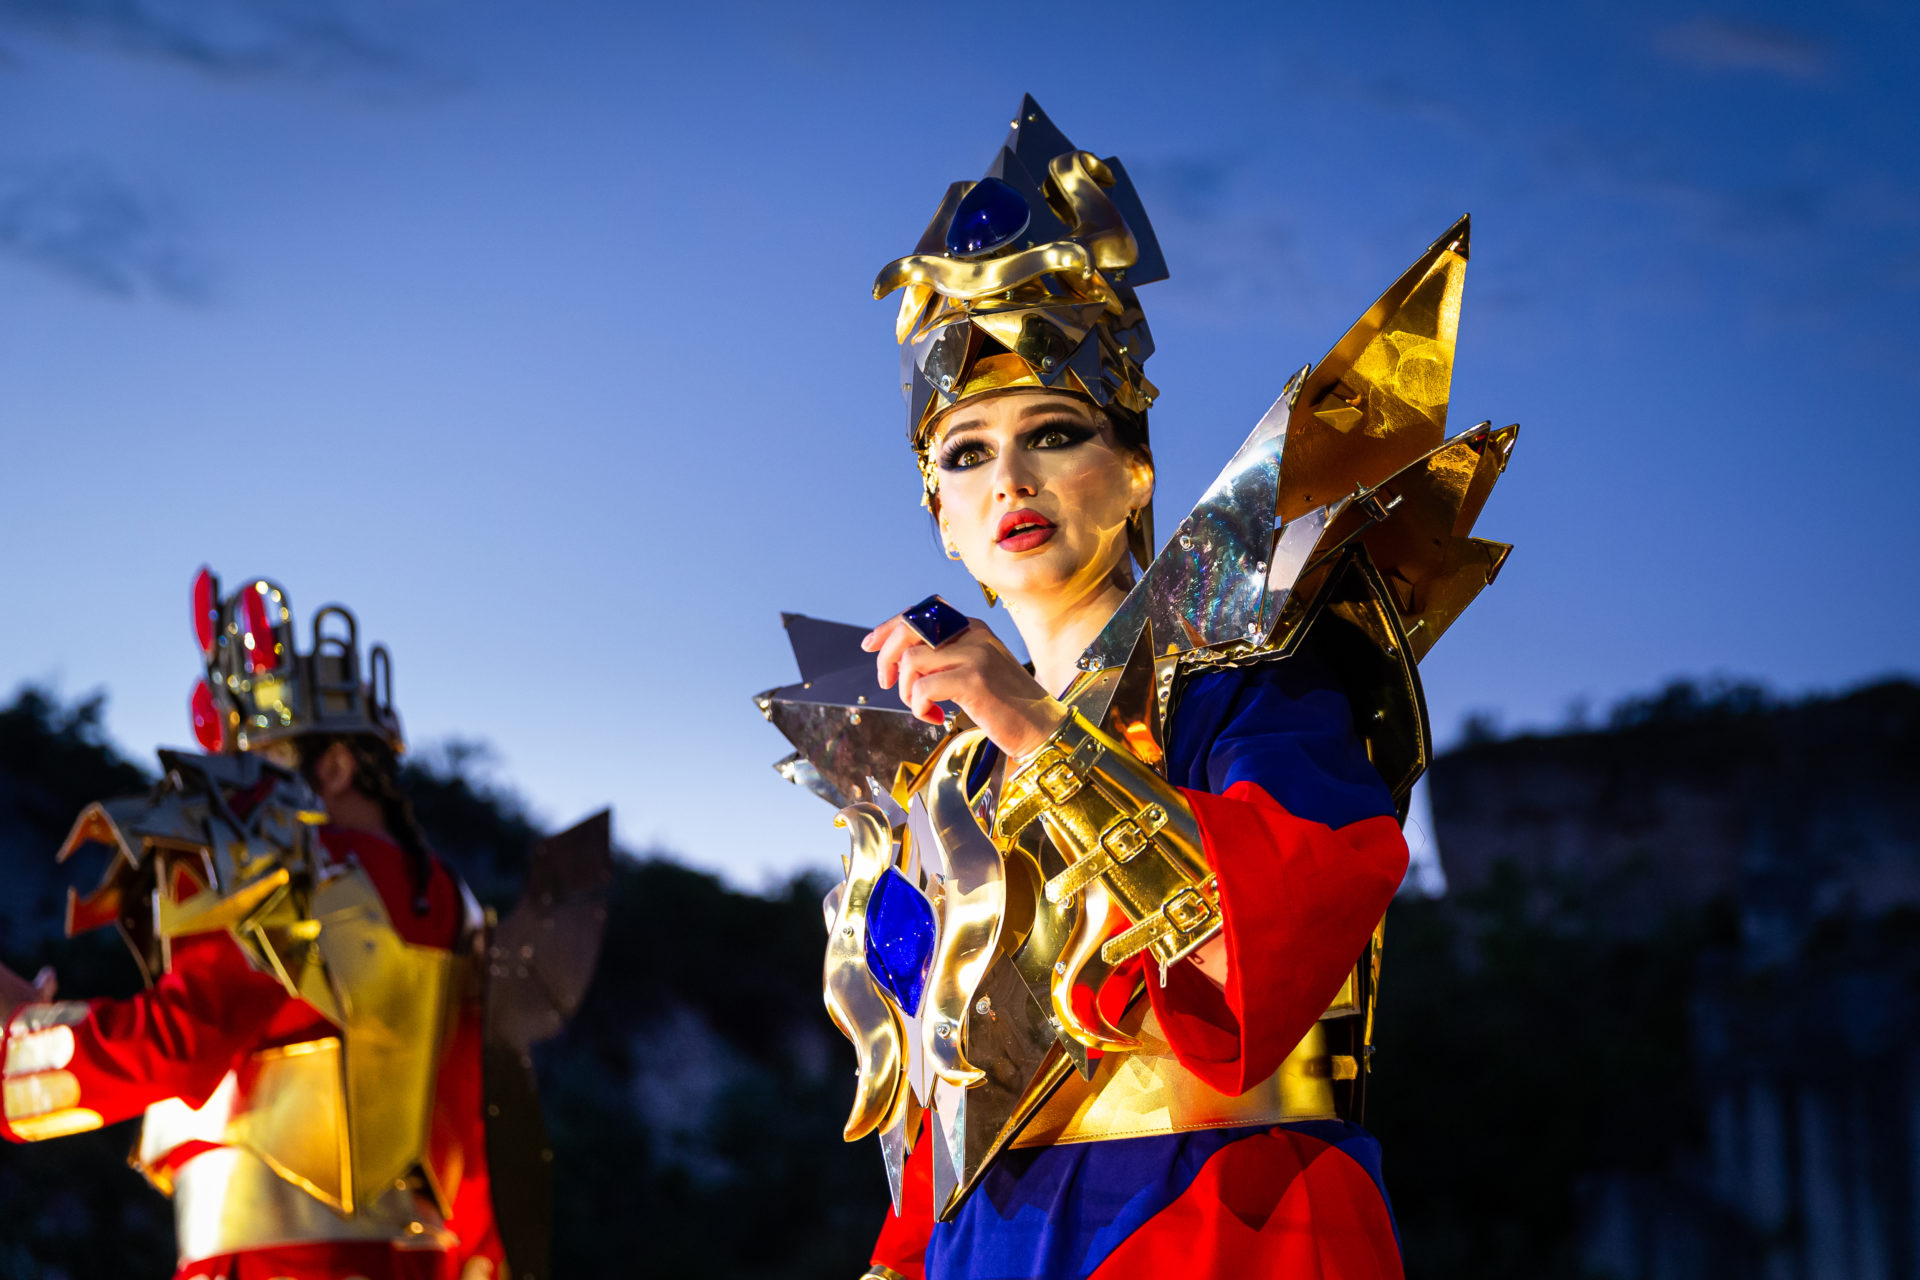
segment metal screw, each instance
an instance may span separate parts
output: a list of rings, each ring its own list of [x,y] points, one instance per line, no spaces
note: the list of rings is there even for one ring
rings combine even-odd
[[[1067,970],[1064,962],[1056,962],[1054,969],[1055,974],[1064,976]]]
[[[985,1016],[991,1014],[991,1002],[989,997],[983,996],[975,1003],[975,1013]]]
[[[940,385],[942,390],[950,390],[953,384],[953,379],[952,375],[942,375],[940,379]]]
[[[1193,544],[1191,536],[1183,532],[1178,539],[1179,545],[1184,549],[1190,549]]]
[[[849,712],[849,720],[851,724],[857,725],[861,723],[861,714],[857,711]]]
[[[952,1029],[950,1024],[942,1022],[936,1026],[936,1033],[939,1038],[946,1039],[951,1036]]]

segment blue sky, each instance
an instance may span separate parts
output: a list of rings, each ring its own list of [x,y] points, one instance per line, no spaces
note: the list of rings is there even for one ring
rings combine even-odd
[[[339,598],[396,651],[399,702],[417,744],[478,737],[543,818],[564,822],[610,800],[629,844],[657,842],[746,883],[836,857],[828,811],[767,769],[785,747],[747,697],[791,677],[778,610],[874,621],[935,589],[970,598],[927,534],[900,419],[891,307],[866,295],[877,267],[910,248],[948,181],[979,176],[1024,90],[1081,146],[1125,160],[1153,217],[1173,278],[1142,291],[1155,331],[1161,527],[1173,525],[1297,366],[1313,359],[1462,210],[1475,216],[1452,424],[1522,422],[1515,460],[1479,531],[1518,544],[1506,572],[1426,662],[1429,699],[1443,744],[1473,708],[1538,725],[1683,673],[1758,677],[1792,693],[1915,668],[1919,376],[1904,331],[1920,299],[1920,19],[1911,5],[1401,7],[1030,5],[1030,27],[979,7],[401,3],[242,3],[238,0],[0,0],[0,687],[26,678],[110,693],[109,726],[129,753],[190,740],[184,705],[196,669],[186,601],[193,570],[276,577],[301,615]]]

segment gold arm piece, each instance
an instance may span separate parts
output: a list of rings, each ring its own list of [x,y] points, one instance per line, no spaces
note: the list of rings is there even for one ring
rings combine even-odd
[[[866,913],[874,886],[890,862],[892,846],[890,826],[879,807],[860,802],[842,810],[835,823],[847,829],[851,838],[849,869],[825,956],[823,992],[829,1016],[858,1051],[858,1076],[855,1101],[842,1133],[850,1143],[877,1129],[889,1128],[906,1104],[905,1047],[900,1019],[872,982],[865,956]]]
[[[997,826],[1000,839],[1010,839],[1038,818],[1071,865],[1046,885],[1047,898],[1057,902],[1076,895],[1097,877],[1135,925],[1102,945],[1101,958],[1112,965],[1149,950],[1164,969],[1214,937],[1222,926],[1217,887],[1191,809],[1181,794],[1115,738],[1102,731],[1076,710],[1050,739],[1020,763],[1003,792]]]
[[[22,1005],[6,1027],[4,1063],[0,1063],[0,1114],[15,1136],[22,1141],[38,1141],[99,1128],[103,1122],[101,1114],[81,1105],[83,1098],[79,1078],[68,1070],[76,1048],[72,1027],[83,1021],[91,1010],[87,1002],[68,1001]]]

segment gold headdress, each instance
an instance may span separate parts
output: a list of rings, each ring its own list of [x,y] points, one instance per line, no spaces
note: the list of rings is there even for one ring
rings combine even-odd
[[[1167,277],[1165,262],[1135,190],[1120,161],[1076,149],[1027,95],[1004,143],[982,180],[951,185],[913,253],[886,265],[873,284],[876,299],[904,290],[896,330],[902,349],[902,392],[907,404],[909,442],[920,456],[928,499],[936,487],[926,457],[933,421],[956,403],[980,395],[1024,387],[1080,394],[1111,415],[1128,417],[1144,443],[1147,411],[1158,392],[1142,372],[1154,345],[1134,290]],[[1131,532],[1132,551],[1143,566],[1152,559],[1151,523],[1144,511]]]
[[[205,677],[195,686],[190,708],[196,736],[203,748],[215,754],[258,749],[273,742],[305,734],[366,734],[382,739],[398,754],[404,751],[404,736],[392,700],[392,661],[384,644],[372,646],[366,680],[360,674],[357,619],[341,605],[326,605],[313,616],[313,648],[305,655],[298,651],[292,614],[284,591],[272,582],[257,578],[223,601],[216,576],[203,566],[192,585],[195,632],[205,666]]]

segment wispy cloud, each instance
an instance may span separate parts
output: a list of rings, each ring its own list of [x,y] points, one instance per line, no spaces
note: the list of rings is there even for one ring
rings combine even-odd
[[[1826,46],[1812,37],[1788,29],[1703,16],[1667,27],[1654,34],[1654,50],[1672,60],[1707,71],[1753,72],[1796,81],[1823,80],[1831,64]]]
[[[0,30],[159,59],[211,75],[232,76],[357,73],[386,77],[413,70],[402,52],[376,37],[346,4],[325,0],[0,0]]]
[[[73,284],[102,295],[126,298],[151,295],[182,303],[202,302],[208,294],[207,270],[162,203],[91,161],[70,160],[48,164],[0,167],[0,252],[40,267]]]

